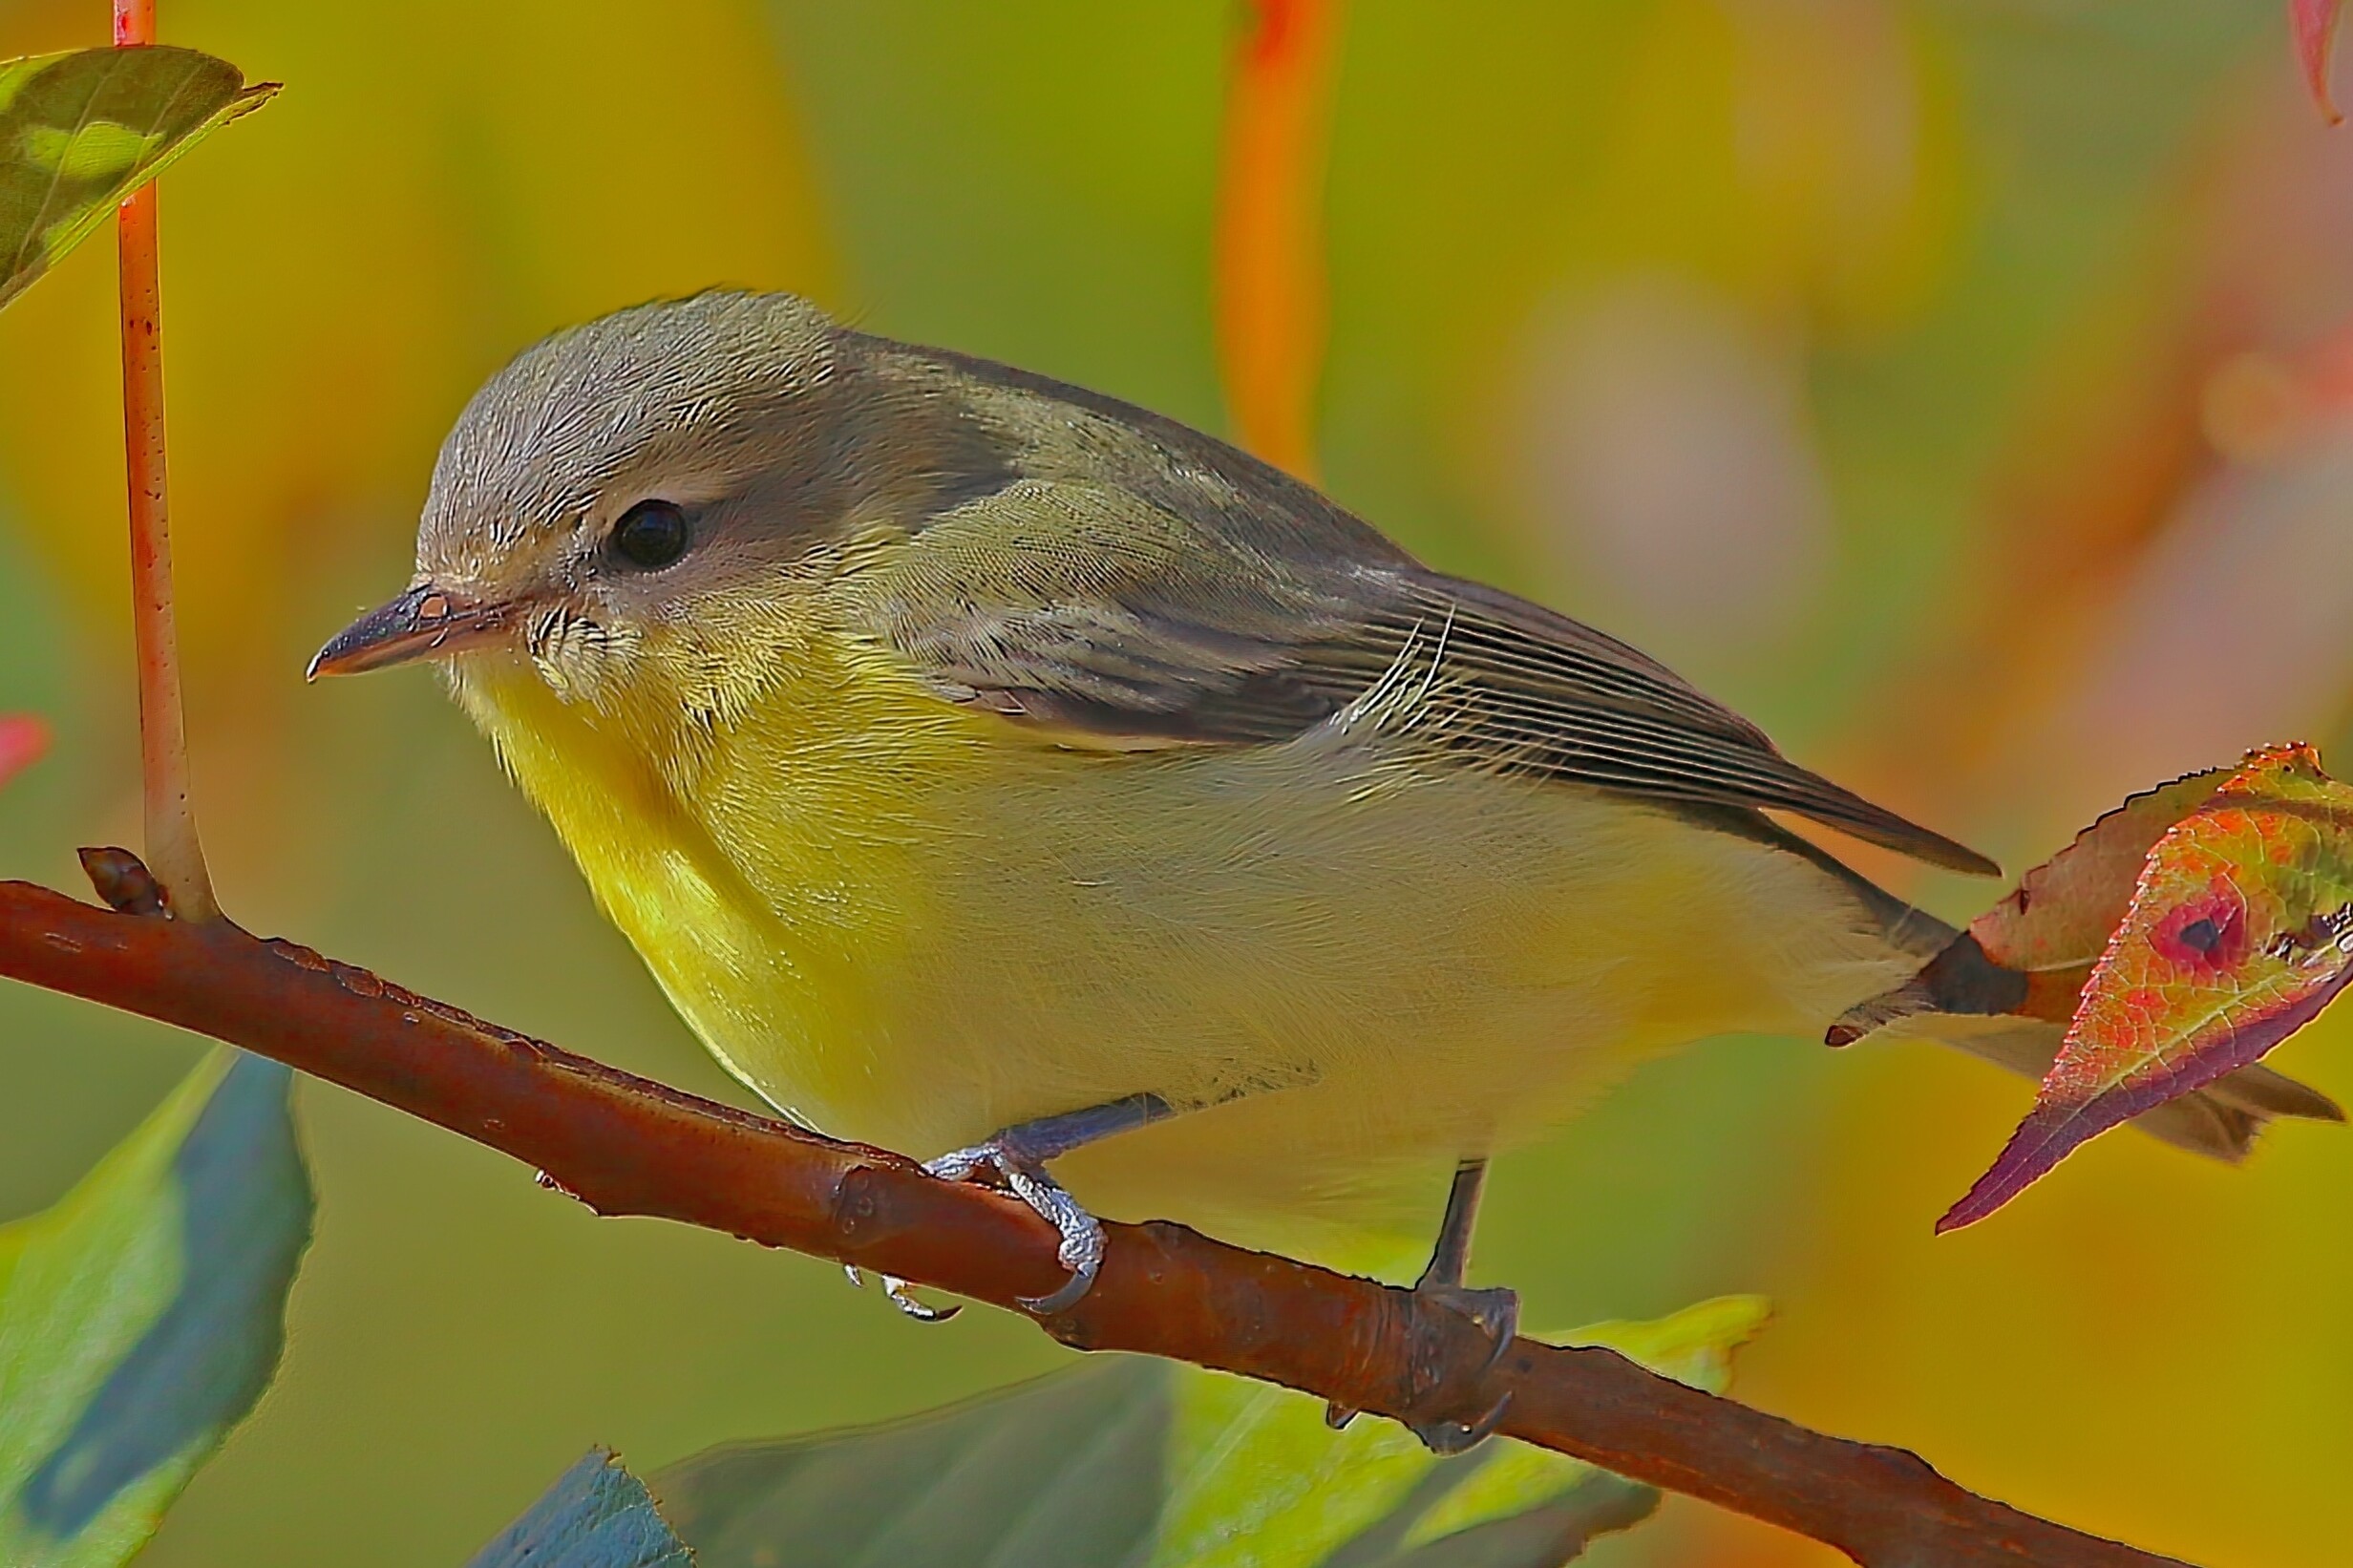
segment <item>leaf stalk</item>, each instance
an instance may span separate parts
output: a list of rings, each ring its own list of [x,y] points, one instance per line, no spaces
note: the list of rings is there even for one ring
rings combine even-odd
[[[200,842],[192,800],[172,586],[159,269],[157,184],[152,180],[124,201],[118,210],[120,317],[133,602],[147,857],[177,918],[202,922],[220,913]],[[117,47],[139,47],[156,42],[156,0],[114,0],[114,34]]]

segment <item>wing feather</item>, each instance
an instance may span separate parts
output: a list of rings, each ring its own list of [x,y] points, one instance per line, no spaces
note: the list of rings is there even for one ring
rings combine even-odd
[[[856,585],[867,622],[945,698],[1070,732],[1092,747],[1279,743],[1336,718],[1411,657],[1431,659],[1422,685],[1446,716],[1415,731],[1449,759],[1671,804],[1791,812],[1941,866],[1988,875],[1994,863],[1791,762],[1752,725],[1627,644],[1503,591],[1430,571],[1320,495],[1228,446],[1143,411],[981,361],[925,359],[910,374],[959,373],[978,418],[1017,447],[1018,480],[920,521],[898,550],[877,552]]]

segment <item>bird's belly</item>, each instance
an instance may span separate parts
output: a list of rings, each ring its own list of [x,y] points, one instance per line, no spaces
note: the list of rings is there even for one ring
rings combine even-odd
[[[1178,1118],[1067,1159],[1065,1179],[1107,1214],[1232,1224],[1247,1215],[1383,1208],[1390,1176],[1527,1135],[1642,1055],[1719,1031],[1804,1029],[1903,972],[1839,885],[1795,856],[1587,791],[1290,746],[1253,751],[1108,759],[1042,752],[942,787],[911,834],[832,901],[862,906],[834,963],[801,932],[740,929],[722,962],[666,966],[658,943],[640,943],[706,1042],[763,1095],[825,1131],[926,1156],[1028,1119],[1150,1091],[1187,1110]]]

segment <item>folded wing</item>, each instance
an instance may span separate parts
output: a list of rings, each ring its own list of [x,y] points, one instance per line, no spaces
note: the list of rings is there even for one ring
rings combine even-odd
[[[1568,618],[1493,588],[1429,571],[1342,513],[1322,528],[1249,529],[1221,514],[1236,501],[1228,474],[1194,505],[1162,476],[1152,489],[1032,477],[928,520],[882,579],[866,585],[877,627],[942,695],[1111,748],[1261,744],[1288,739],[1341,713],[1386,680],[1410,680],[1444,708],[1444,722],[1427,726],[1429,744],[1460,762],[1659,801],[1791,812],[1939,865],[1980,874],[1997,869],[1984,857],[1857,796],[1784,757],[1761,731],[1634,648]],[[1296,509],[1296,486],[1278,498]]]

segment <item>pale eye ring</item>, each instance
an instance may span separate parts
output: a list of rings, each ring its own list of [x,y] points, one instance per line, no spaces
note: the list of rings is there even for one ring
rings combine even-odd
[[[669,566],[682,557],[690,542],[691,530],[684,510],[671,501],[650,498],[635,503],[617,520],[607,540],[612,552],[621,562],[633,568],[651,571]]]

